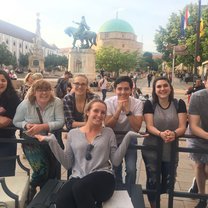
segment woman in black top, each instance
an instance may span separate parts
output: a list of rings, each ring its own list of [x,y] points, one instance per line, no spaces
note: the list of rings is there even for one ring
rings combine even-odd
[[[20,102],[20,100],[13,86],[8,74],[4,71],[0,69],[0,141],[2,137],[3,138],[14,138],[15,136],[15,130],[10,130],[4,128],[11,126],[12,126],[12,120],[16,111],[17,106]],[[0,177],[7,176],[11,176],[15,174],[15,167],[16,161],[14,160],[6,161],[2,160],[1,162],[0,160]],[[17,147],[16,143],[0,143],[0,157],[2,157],[15,156]]]
[[[183,100],[178,100],[174,99],[174,93],[173,88],[169,80],[165,77],[159,77],[153,81],[152,100],[147,100],[144,105],[144,111],[143,109],[144,119],[146,124],[147,130],[150,135],[144,139],[143,145],[147,146],[150,145],[162,145],[162,158],[160,174],[161,178],[160,184],[160,193],[166,193],[169,187],[170,167],[170,163],[171,143],[178,137],[184,134],[186,129],[187,113],[186,106]],[[145,164],[147,176],[147,181],[146,183],[147,189],[154,190],[159,187],[156,187],[157,169],[157,157],[156,152],[152,151],[142,150],[142,154]],[[150,203],[151,208],[156,208],[156,194],[152,193],[148,193],[148,199]]]

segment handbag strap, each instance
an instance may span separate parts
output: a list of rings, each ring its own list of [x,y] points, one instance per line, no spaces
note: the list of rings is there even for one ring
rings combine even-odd
[[[39,119],[39,120],[42,125],[43,121],[42,117],[39,107],[36,107],[36,109]]]

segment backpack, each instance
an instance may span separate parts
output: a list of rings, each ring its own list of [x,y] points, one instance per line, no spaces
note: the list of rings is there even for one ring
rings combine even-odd
[[[57,85],[55,87],[56,91],[55,89],[56,95],[57,97],[62,98],[64,97],[64,94],[62,84],[63,80],[61,77],[58,81]]]
[[[179,101],[175,98],[174,97],[173,101],[176,111],[177,112],[178,112],[179,106]],[[152,105],[153,109],[154,112],[157,104],[158,103],[153,103],[152,99],[149,99]]]

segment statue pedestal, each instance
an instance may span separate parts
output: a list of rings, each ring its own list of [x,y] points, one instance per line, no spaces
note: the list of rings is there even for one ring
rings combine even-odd
[[[36,73],[35,72],[43,73],[44,71],[44,57],[42,53],[41,54],[41,50],[38,54],[38,52],[33,54],[29,55],[29,68],[32,72]]]
[[[72,74],[76,75],[77,74],[85,74],[88,78],[90,81],[94,80],[96,76],[95,63],[95,50],[91,49],[71,49],[71,50],[69,53],[69,59],[68,66],[68,70],[72,72]]]

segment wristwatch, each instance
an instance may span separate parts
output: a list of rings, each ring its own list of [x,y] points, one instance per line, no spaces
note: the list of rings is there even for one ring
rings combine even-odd
[[[130,111],[127,113],[126,114],[127,117],[132,115],[132,112]]]

